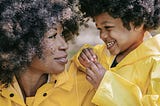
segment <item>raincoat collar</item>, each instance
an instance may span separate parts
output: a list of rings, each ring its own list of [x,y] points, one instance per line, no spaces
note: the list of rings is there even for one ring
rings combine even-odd
[[[53,75],[53,73],[50,77],[49,83],[50,82],[51,83],[55,83],[55,86],[53,87],[59,87],[65,90],[70,91],[73,87],[73,79],[70,74],[66,71],[63,72],[58,75]]]
[[[48,80],[48,83],[45,84],[36,91],[39,92],[45,92],[43,91],[44,89],[42,88],[45,88],[45,90],[55,87],[55,88],[58,87],[63,89],[67,91],[70,91],[73,87],[73,80],[70,76],[67,71],[65,71],[57,75],[53,75],[51,74]],[[0,91],[1,95],[5,96],[7,98],[13,99],[9,96],[12,94],[14,94],[14,98],[17,98],[13,100],[16,102],[17,100],[17,103],[21,103],[19,104],[24,105],[24,102],[21,100],[23,100],[23,96],[19,85],[17,80],[15,76],[13,79],[13,82],[6,87],[4,85],[0,85]],[[54,84],[52,83],[55,83],[55,86],[53,86]],[[56,79],[56,84],[55,82]],[[21,98],[18,97],[20,96]]]
[[[13,81],[12,83],[7,86],[9,87],[4,86],[6,85],[1,85],[1,95],[9,99],[10,99],[15,102],[23,106],[25,106],[23,99],[23,96],[20,88],[17,79],[16,81],[16,76],[15,78],[14,76]]]
[[[146,57],[159,55],[160,57],[160,34],[159,34],[155,36],[151,38],[150,38],[147,40],[146,40],[139,46],[134,50],[127,55],[116,67],[120,67],[126,65],[134,63],[134,62],[142,59]]]

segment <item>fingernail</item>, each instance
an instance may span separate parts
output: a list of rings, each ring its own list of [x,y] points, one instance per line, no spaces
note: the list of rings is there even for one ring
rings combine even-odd
[[[95,57],[94,61],[96,62],[97,60]]]
[[[91,61],[94,61],[93,57],[92,59],[91,57]]]
[[[92,59],[94,59],[92,61],[98,60],[97,59],[95,55],[94,54]]]

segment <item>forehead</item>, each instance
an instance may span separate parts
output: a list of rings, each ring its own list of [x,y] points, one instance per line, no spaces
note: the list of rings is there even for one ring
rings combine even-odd
[[[114,18],[107,13],[104,13],[100,14],[94,17],[94,20],[96,24],[96,26],[108,24],[113,24],[122,22],[121,21],[121,19],[119,18]]]
[[[94,17],[95,22],[98,23],[96,22],[103,24],[105,22],[111,22],[115,20],[113,17],[112,17],[107,13],[102,13]]]
[[[46,33],[47,35],[50,34],[54,33],[55,32],[61,32],[63,29],[62,24],[58,22],[54,24],[53,23],[52,27],[50,27]]]

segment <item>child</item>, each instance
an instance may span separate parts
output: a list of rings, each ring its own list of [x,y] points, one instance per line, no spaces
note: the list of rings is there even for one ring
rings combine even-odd
[[[152,38],[148,38],[147,40],[143,40],[145,35],[148,35],[148,31],[158,28],[160,24],[160,0],[80,0],[80,9],[85,17],[92,17],[100,33],[100,37],[104,42],[105,44],[92,47],[86,46],[82,48],[79,52],[73,59],[77,65],[81,70],[85,71],[86,75],[86,79],[92,84],[97,91],[93,98],[92,102],[97,105],[104,106],[155,106],[160,105],[160,42],[160,35],[157,35]]]

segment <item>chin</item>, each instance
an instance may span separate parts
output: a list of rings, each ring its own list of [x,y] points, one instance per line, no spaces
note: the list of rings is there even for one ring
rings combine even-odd
[[[110,54],[113,55],[118,55],[120,53],[117,49],[117,52],[116,50],[114,51],[110,51]]]
[[[65,68],[60,68],[62,69],[55,69],[57,70],[52,73],[54,74],[59,74],[63,72],[64,70],[65,72]]]
[[[110,52],[111,55],[116,55],[118,54],[114,52]]]

